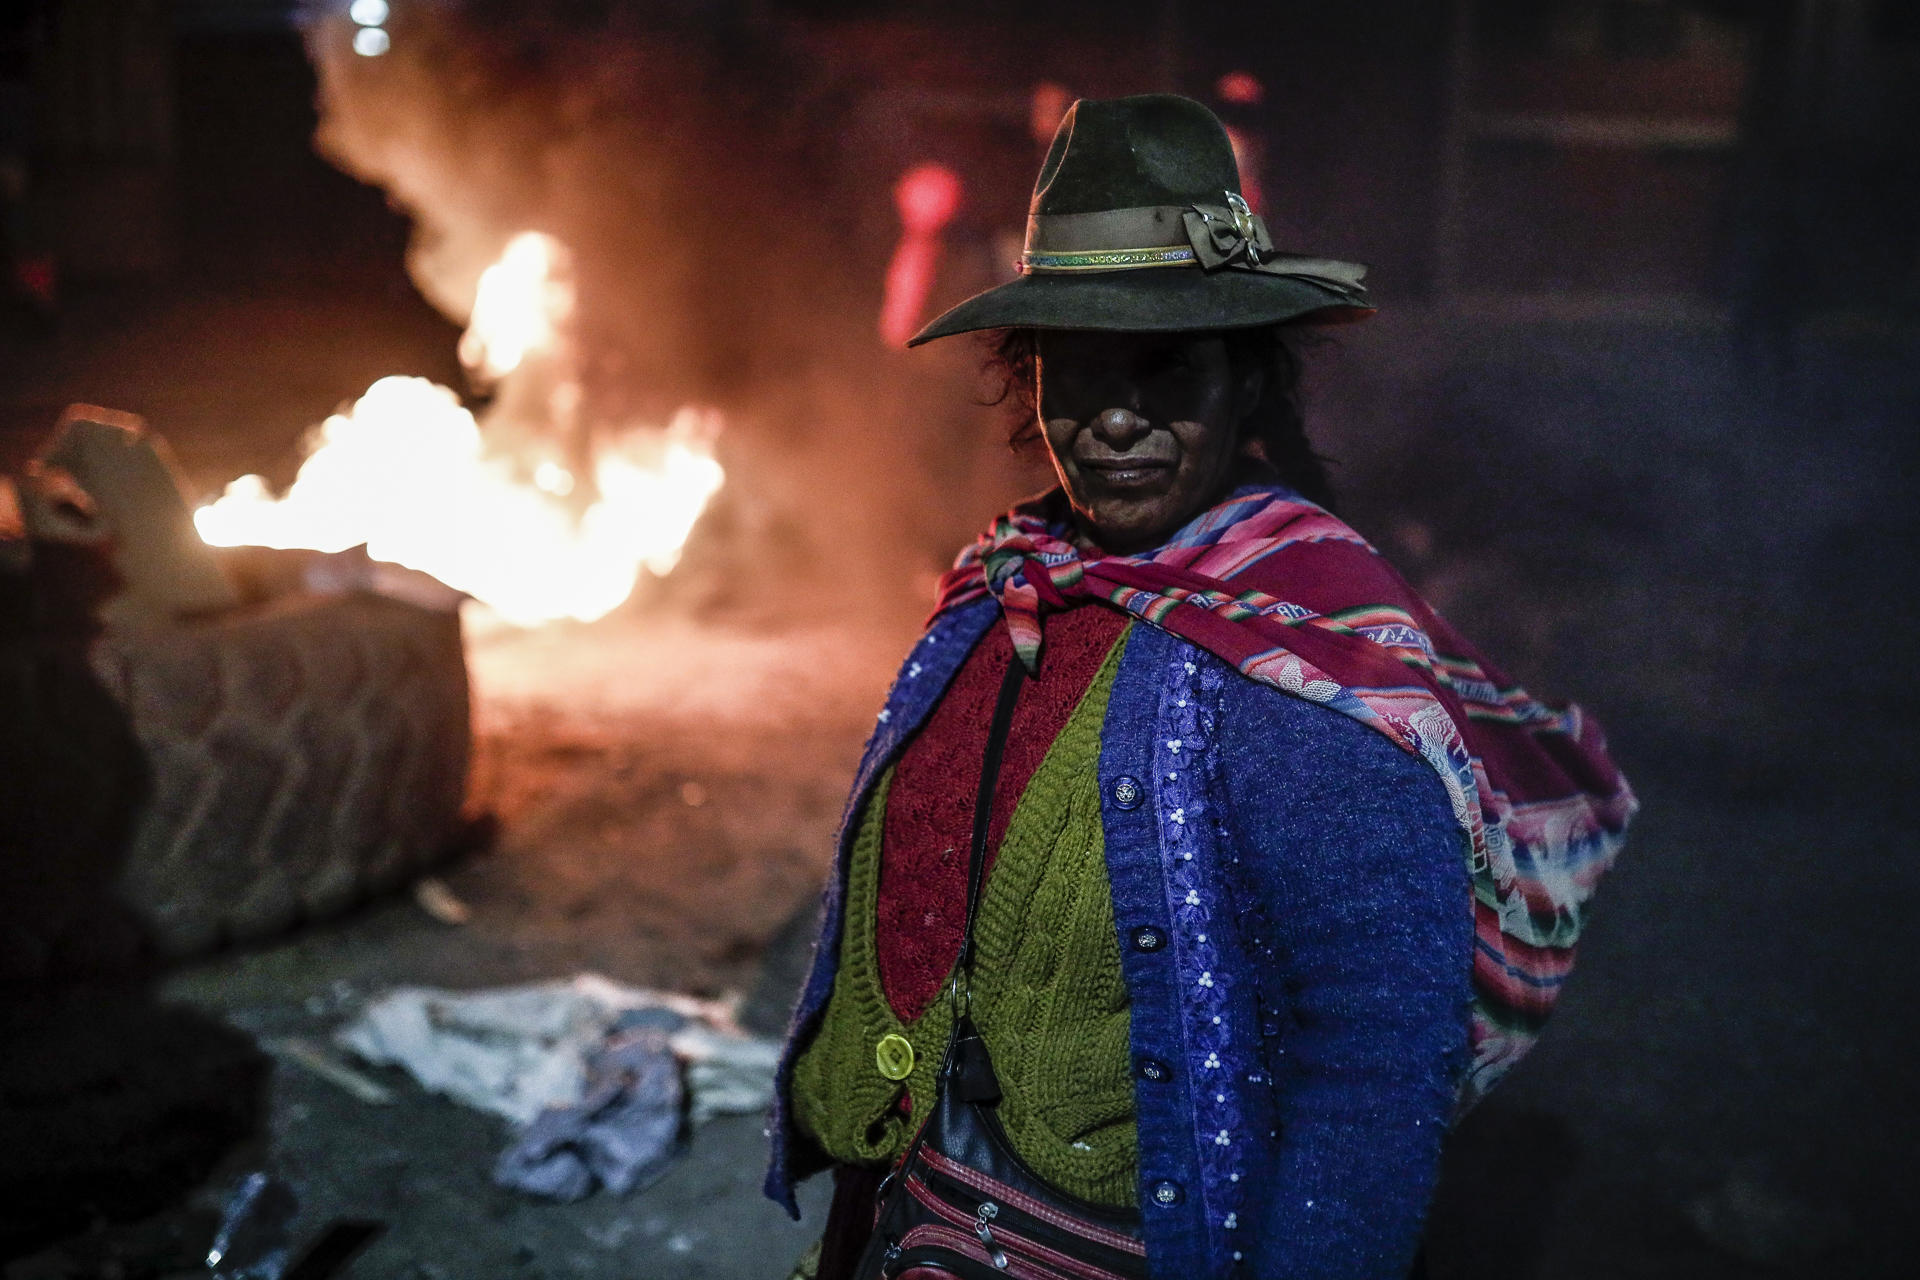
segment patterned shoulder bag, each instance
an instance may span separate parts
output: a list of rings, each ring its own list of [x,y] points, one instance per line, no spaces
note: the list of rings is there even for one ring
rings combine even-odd
[[[936,1102],[901,1159],[880,1186],[874,1233],[852,1274],[860,1280],[1146,1280],[1146,1252],[1139,1214],[1092,1205],[1049,1186],[1013,1153],[995,1110],[1001,1094],[987,1050],[969,1016],[975,921],[983,879],[990,813],[1012,713],[1025,673],[1016,656],[1003,680],[990,728],[973,822],[964,935],[950,993],[955,1005],[954,1029],[940,1069]]]

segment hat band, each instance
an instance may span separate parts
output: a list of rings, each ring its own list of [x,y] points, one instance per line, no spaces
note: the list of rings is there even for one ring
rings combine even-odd
[[[1236,193],[1223,192],[1223,205],[1149,206],[1074,214],[1033,214],[1029,219],[1025,249],[1018,265],[1023,275],[1066,275],[1168,267],[1199,268],[1209,274],[1225,268],[1304,280],[1352,299],[1353,305],[1366,306],[1363,265],[1343,261],[1276,252],[1263,222]]]
[[[1022,273],[1037,274],[1122,270],[1170,266],[1189,266],[1198,263],[1197,254],[1188,244],[1155,247],[1085,250],[1070,252],[1037,252],[1031,249],[1024,252],[1019,264]]]
[[[1273,251],[1263,223],[1236,192],[1222,191],[1223,204],[1199,203],[1183,206],[1145,206],[1071,214],[1037,214],[1030,216],[1025,250],[1019,266],[1024,273],[1062,273],[1198,266],[1209,271],[1232,264],[1255,268]]]

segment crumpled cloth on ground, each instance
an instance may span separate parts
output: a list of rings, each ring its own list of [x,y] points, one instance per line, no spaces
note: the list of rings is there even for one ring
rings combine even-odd
[[[676,1148],[683,1124],[697,1126],[715,1115],[761,1112],[770,1103],[779,1045],[740,1032],[729,1003],[624,986],[596,974],[559,981],[465,992],[415,987],[397,988],[374,1001],[334,1037],[337,1044],[370,1063],[403,1067],[424,1087],[512,1121],[520,1130],[495,1168],[496,1182],[555,1199],[578,1199],[599,1183],[619,1193],[645,1184],[662,1171]]]
[[[645,1027],[614,1036],[603,1049],[587,1058],[587,1092],[576,1105],[548,1107],[523,1128],[496,1163],[492,1178],[499,1185],[556,1200],[571,1201],[589,1196],[598,1184],[619,1195],[649,1184],[666,1170],[678,1146],[684,1121],[681,1067],[665,1031]]]

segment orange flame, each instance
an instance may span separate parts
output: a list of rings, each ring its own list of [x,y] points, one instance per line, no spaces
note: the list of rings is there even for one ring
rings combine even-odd
[[[540,232],[524,232],[510,240],[500,259],[481,273],[468,327],[459,342],[458,354],[464,366],[491,379],[500,379],[518,368],[530,352],[552,349],[574,306],[570,256],[561,242]]]
[[[527,627],[566,618],[592,622],[628,598],[643,572],[662,577],[672,570],[693,527],[725,476],[711,449],[721,425],[717,413],[683,407],[665,429],[633,428],[596,442],[590,477],[577,476],[532,440],[519,458],[490,454],[482,426],[452,390],[421,378],[391,377],[376,381],[351,409],[328,418],[317,430],[293,485],[276,499],[260,476],[243,476],[195,514],[196,528],[207,543],[340,551],[364,543],[372,557],[420,570],[479,600],[506,621]],[[574,299],[563,245],[533,233],[514,238],[500,261],[482,275],[473,316],[460,348],[461,359],[490,379],[508,376],[532,353],[555,351]],[[564,499],[585,481],[596,496],[585,508]],[[554,401],[578,400],[578,386],[563,382]]]

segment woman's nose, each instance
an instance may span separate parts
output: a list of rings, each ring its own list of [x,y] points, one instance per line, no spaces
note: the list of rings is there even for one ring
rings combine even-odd
[[[1124,450],[1149,431],[1149,424],[1143,416],[1126,407],[1113,407],[1101,411],[1095,418],[1092,425],[1096,435],[1111,448]]]

